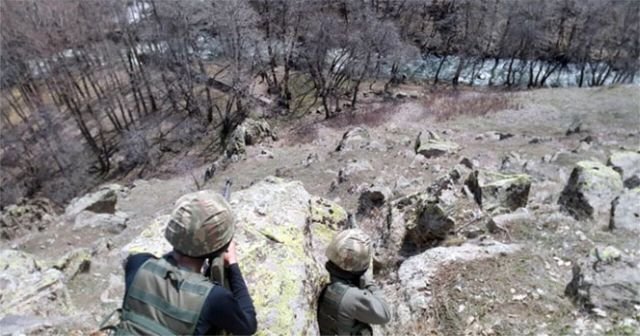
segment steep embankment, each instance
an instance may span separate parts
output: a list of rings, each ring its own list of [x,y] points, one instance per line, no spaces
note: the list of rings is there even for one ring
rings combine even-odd
[[[238,234],[240,261],[257,306],[262,334],[316,334],[314,300],[326,277],[322,250],[333,233],[347,225],[346,210],[355,213],[360,226],[375,238],[375,274],[393,308],[393,320],[375,333],[390,334],[440,333],[445,334],[550,334],[567,333],[590,334],[638,332],[639,280],[637,235],[640,225],[638,213],[640,150],[640,103],[635,86],[610,88],[541,90],[504,95],[509,103],[492,108],[499,111],[476,117],[470,111],[487,107],[486,92],[463,92],[449,99],[405,98],[363,107],[369,112],[360,125],[302,120],[302,124],[278,129],[279,140],[261,139],[260,133],[236,138],[252,139],[237,161],[221,167],[203,187],[220,189],[228,177],[234,180],[232,203],[242,226]],[[34,206],[22,204],[3,213],[3,230],[12,239],[1,241],[4,267],[0,274],[3,295],[0,299],[0,330],[57,333],[91,329],[104,314],[121,303],[122,287],[120,262],[128,250],[144,248],[159,252],[168,248],[161,236],[163,218],[180,196],[196,190],[191,173],[164,180],[136,181],[128,186],[110,186],[72,202],[60,216],[43,201]],[[201,177],[208,167],[200,167],[192,175]],[[576,279],[564,292],[573,275]],[[591,285],[590,296],[583,290]]]

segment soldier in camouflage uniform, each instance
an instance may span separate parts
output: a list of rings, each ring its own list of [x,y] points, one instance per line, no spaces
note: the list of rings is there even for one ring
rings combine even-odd
[[[179,199],[165,230],[165,237],[173,245],[173,250],[159,259],[147,253],[129,255],[125,265],[125,295],[121,315],[121,321],[114,329],[116,335],[169,335],[173,334],[184,335],[219,334],[226,332],[243,335],[255,333],[257,326],[255,309],[237,262],[234,242],[232,240],[235,224],[231,208],[221,195],[211,191],[203,191],[187,195]],[[229,278],[230,290],[208,280],[201,272],[206,259],[212,259],[222,254]]]
[[[367,272],[372,256],[372,249],[369,237],[359,229],[351,229],[339,233],[332,241],[325,252],[329,260],[326,265],[331,277],[331,282],[323,291],[319,299],[318,308],[318,322],[321,335],[372,335],[372,330],[370,324],[383,324],[388,322],[390,318],[389,310],[380,290],[372,283],[371,272]]]

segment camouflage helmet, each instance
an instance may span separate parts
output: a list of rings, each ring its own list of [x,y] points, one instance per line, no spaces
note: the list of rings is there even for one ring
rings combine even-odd
[[[176,203],[176,207],[172,213],[165,230],[165,237],[176,251],[191,257],[201,257],[216,251],[223,247],[232,240],[235,229],[235,220],[230,206],[220,194],[207,190],[184,195]]]
[[[339,233],[333,239],[327,248],[326,253],[327,258],[337,266],[346,271],[351,272],[358,272],[366,270],[369,266],[372,253],[371,241],[367,234],[358,229],[350,229]]]

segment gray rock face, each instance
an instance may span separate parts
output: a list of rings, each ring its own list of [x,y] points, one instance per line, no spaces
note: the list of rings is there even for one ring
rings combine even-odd
[[[637,233],[640,233],[640,187],[629,190],[627,190],[614,200],[612,204],[612,210],[609,226],[610,224],[610,229],[620,229]]]
[[[622,192],[623,188],[622,180],[619,174],[611,168],[594,161],[582,161],[577,163],[572,172],[569,179],[562,192],[558,201],[559,205],[576,219],[581,220],[591,219],[596,220],[605,218],[608,223],[611,206],[611,202]]]
[[[572,270],[572,278],[565,288],[565,295],[571,298],[575,304],[582,308],[590,310],[597,308],[603,310],[613,310],[623,314],[632,314],[634,307],[640,304],[640,259],[628,259],[624,257],[605,258],[601,253],[597,254],[575,264]]]
[[[112,214],[116,213],[116,206],[119,196],[121,197],[126,194],[128,190],[120,185],[116,184],[102,186],[98,191],[87,194],[78,198],[74,198],[66,208],[65,211],[65,215],[70,218],[74,217],[83,211],[87,210],[95,213]]]
[[[456,143],[440,139],[435,133],[430,131],[420,132],[416,138],[415,149],[416,153],[422,155],[427,158],[437,157],[440,156],[455,153],[460,150],[460,146]]]
[[[63,315],[68,312],[71,304],[63,282],[65,276],[63,272],[50,268],[46,269],[34,256],[24,252],[13,250],[0,250],[0,294],[0,317],[10,314],[21,315],[28,315],[37,314],[45,317],[49,313]]]
[[[73,230],[79,230],[85,228],[99,228],[110,233],[117,234],[123,231],[127,227],[127,223],[129,218],[127,214],[118,210],[114,214],[102,213],[94,213],[90,211],[83,211],[75,216]]]
[[[338,145],[335,151],[346,151],[363,148],[370,143],[370,137],[369,132],[365,128],[359,127],[354,127],[343,134],[343,136]]]
[[[473,194],[475,200],[484,210],[491,211],[505,209],[512,211],[520,207],[525,207],[527,203],[531,184],[531,178],[525,174],[503,174],[495,172],[481,170],[472,172],[465,181],[465,184]]]
[[[0,239],[4,239],[9,240],[20,236],[32,230],[43,230],[55,221],[56,211],[56,207],[51,201],[45,198],[36,198],[34,199],[22,199],[16,204],[8,206],[0,215]]]
[[[621,151],[612,153],[608,160],[607,165],[610,166],[622,176],[624,187],[631,189],[640,186],[640,153],[631,151]]]
[[[328,275],[324,270],[324,250],[335,233],[330,227],[343,225],[345,212],[334,204],[324,201],[319,202],[305,190],[300,182],[286,182],[280,178],[269,177],[246,189],[233,193],[230,203],[235,213],[238,225],[234,238],[236,240],[240,265],[256,307],[258,322],[262,331],[267,334],[286,335],[318,335],[314,299],[328,279]],[[121,251],[123,257],[130,253],[146,251],[159,255],[171,249],[162,232],[169,216],[161,216]]]

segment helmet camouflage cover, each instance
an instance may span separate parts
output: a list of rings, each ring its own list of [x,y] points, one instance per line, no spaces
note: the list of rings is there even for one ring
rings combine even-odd
[[[210,190],[206,190],[185,195],[176,202],[176,206],[165,229],[165,237],[176,251],[191,257],[201,257],[216,251],[223,247],[232,240],[235,228],[235,220],[230,206],[221,195]]]
[[[367,234],[357,228],[343,231],[336,235],[327,248],[326,255],[328,259],[343,270],[351,272],[358,272],[366,270],[369,266],[372,253],[371,242]]]

